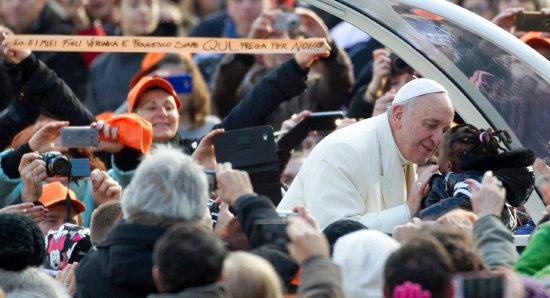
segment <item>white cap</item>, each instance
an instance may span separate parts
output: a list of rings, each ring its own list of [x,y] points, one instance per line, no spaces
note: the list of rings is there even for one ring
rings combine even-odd
[[[441,92],[448,93],[448,91],[441,85],[435,81],[430,79],[424,78],[418,78],[410,81],[401,87],[396,94],[391,105],[401,103],[412,98],[428,94]]]

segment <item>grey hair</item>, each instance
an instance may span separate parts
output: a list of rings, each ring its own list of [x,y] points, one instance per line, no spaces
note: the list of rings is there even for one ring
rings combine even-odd
[[[199,165],[178,149],[160,145],[156,147],[151,156],[144,159],[138,167],[130,183],[124,191],[122,196],[121,203],[124,219],[130,223],[134,222],[138,219],[143,217],[164,220],[200,220],[206,211],[208,198],[208,186],[206,176]]]
[[[400,105],[404,107],[404,109],[409,115],[413,113],[415,107],[418,102],[418,101],[415,100],[419,98],[422,96],[416,96],[399,103],[395,103],[388,107],[386,111],[388,118],[392,116],[391,115],[392,111],[395,106]]]

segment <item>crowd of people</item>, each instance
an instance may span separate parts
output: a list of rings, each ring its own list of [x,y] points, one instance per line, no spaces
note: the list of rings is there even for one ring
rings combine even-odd
[[[0,297],[514,297],[550,297],[550,180],[538,189],[548,211],[536,223],[523,206],[535,190],[536,172],[550,176],[550,166],[545,161],[550,140],[539,140],[541,147],[510,150],[511,133],[498,128],[476,127],[461,120],[445,87],[431,79],[423,78],[401,58],[369,36],[323,12],[292,0],[0,0]],[[276,54],[32,52],[7,41],[11,34],[178,37],[217,37],[263,39],[324,39],[319,53]],[[452,2],[492,21],[550,59],[550,34],[515,30],[518,13],[535,10],[550,16],[550,4],[533,0],[468,0]],[[275,137],[264,135],[262,149],[234,165],[219,159],[219,153],[251,149],[257,142],[243,133],[232,144],[216,142],[224,133],[271,125]],[[272,175],[276,166],[278,196],[263,189]],[[526,247],[516,247],[514,235],[531,234]],[[476,71],[471,82],[479,89],[491,86],[476,83]],[[264,149],[276,155],[276,161],[267,156]],[[313,128],[314,119],[326,121]]]

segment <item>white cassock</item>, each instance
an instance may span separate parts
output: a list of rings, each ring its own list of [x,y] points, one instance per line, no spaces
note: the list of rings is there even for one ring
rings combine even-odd
[[[322,229],[335,221],[346,218],[357,220],[371,229],[379,230],[390,234],[395,226],[411,221],[410,212],[406,204],[407,194],[415,180],[415,166],[406,160],[399,151],[392,134],[387,113],[383,114],[364,120],[334,132],[321,141],[313,150],[303,165],[294,181],[278,206],[278,210],[289,210],[298,205],[303,205],[308,208]]]

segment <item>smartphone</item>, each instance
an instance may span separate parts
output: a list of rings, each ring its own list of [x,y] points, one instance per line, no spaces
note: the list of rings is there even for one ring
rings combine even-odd
[[[97,129],[93,127],[85,126],[70,126],[68,127],[62,127],[60,136],[61,142],[61,146],[70,148],[93,147],[97,147],[99,143],[99,134]]]
[[[521,12],[517,14],[516,25],[516,30],[521,31],[539,31],[550,32],[550,16],[545,15],[540,12],[536,12],[525,12],[521,13]]]
[[[209,189],[210,192],[215,191],[217,188],[218,190],[217,182],[216,178],[215,171],[211,170],[204,170],[205,175],[206,173]]]
[[[491,298],[504,297],[504,282],[502,276],[494,273],[477,271],[478,272],[467,272],[455,274],[453,281],[455,288],[455,298],[476,298]]]
[[[193,91],[193,86],[192,75],[189,73],[180,73],[176,74],[173,74],[172,76],[165,78],[172,86],[177,94],[185,94],[192,93]]]
[[[307,124],[309,131],[320,130],[334,130],[337,128],[338,122],[337,120],[345,118],[342,111],[331,111],[329,112],[321,112],[313,113],[303,121],[307,121]]]
[[[254,222],[253,227],[253,242],[256,247],[267,243],[279,245],[284,246],[290,241],[286,232],[286,228],[287,224],[283,219],[279,218],[280,219],[259,219]]]

